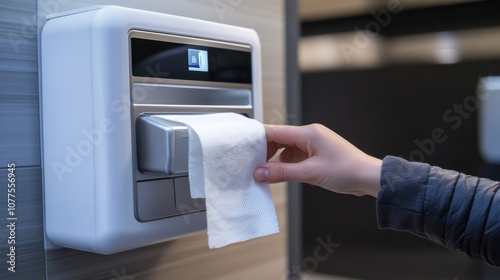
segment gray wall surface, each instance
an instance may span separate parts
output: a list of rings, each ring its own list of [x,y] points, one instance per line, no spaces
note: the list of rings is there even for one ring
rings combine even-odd
[[[0,1],[0,183],[0,279],[45,279],[45,260],[43,242],[43,225],[42,186],[40,162],[38,95],[37,45],[36,11],[36,1],[21,0],[17,1]],[[8,200],[7,194],[8,184],[8,171],[7,166],[10,162],[15,164],[15,197],[9,197],[15,201],[15,216],[8,216],[7,206]],[[15,246],[16,262],[15,273],[8,270],[7,259],[11,246]],[[11,221],[7,221],[8,217],[18,218],[15,222],[15,231],[11,231],[7,226]],[[15,240],[16,244],[8,244],[9,240]]]

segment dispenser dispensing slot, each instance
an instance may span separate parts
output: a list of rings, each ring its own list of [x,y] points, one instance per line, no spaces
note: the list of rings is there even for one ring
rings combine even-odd
[[[188,172],[188,129],[184,124],[151,115],[138,116],[136,125],[138,164],[139,170],[145,174],[151,173],[164,174],[171,176],[186,175]]]
[[[138,117],[136,121],[136,130],[138,165],[140,172],[144,174],[161,175],[162,179],[156,178],[152,180],[137,182],[136,216],[139,221],[146,222],[178,215],[205,210],[205,199],[191,199],[189,181],[187,176],[188,170],[188,129],[185,124],[166,119],[160,114],[145,114]]]

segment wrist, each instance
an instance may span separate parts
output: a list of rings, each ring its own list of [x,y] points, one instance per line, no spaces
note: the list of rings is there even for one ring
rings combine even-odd
[[[382,164],[382,160],[369,156],[367,159],[366,163],[363,168],[359,170],[360,172],[359,179],[360,177],[359,192],[376,198],[377,198],[381,185],[380,184]]]

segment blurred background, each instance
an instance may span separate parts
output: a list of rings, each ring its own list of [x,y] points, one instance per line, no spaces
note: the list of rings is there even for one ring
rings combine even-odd
[[[300,0],[301,37],[298,51],[302,82],[301,104],[302,124],[320,122],[335,131],[367,153],[381,158],[387,155],[394,155],[415,161],[421,161],[470,174],[500,180],[500,165],[488,163],[480,156],[479,143],[477,89],[483,78],[500,74],[500,3],[496,1],[454,1],[432,0],[427,1],[321,0]],[[317,187],[302,186],[302,267],[312,279],[460,279],[500,279],[500,271],[407,233],[379,230],[376,222],[375,199],[366,197],[360,198],[335,194]],[[332,241],[334,249],[325,258],[315,251],[324,241]],[[447,139],[439,142],[431,140],[435,130],[440,131]]]

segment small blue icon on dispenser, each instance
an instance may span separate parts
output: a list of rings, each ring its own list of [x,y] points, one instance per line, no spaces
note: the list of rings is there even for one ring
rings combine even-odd
[[[206,50],[188,49],[188,66],[190,71],[193,71],[208,72],[208,51]]]
[[[188,63],[189,67],[194,67],[199,68],[199,58],[198,60],[199,55],[199,51],[197,50],[192,49],[188,49]]]

